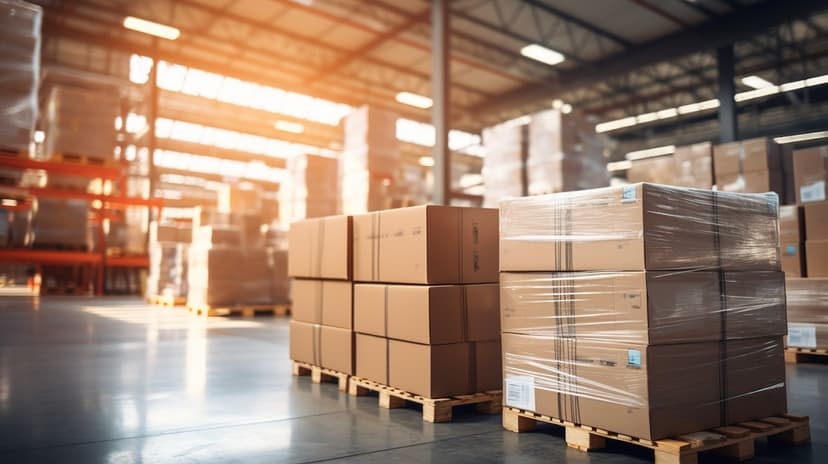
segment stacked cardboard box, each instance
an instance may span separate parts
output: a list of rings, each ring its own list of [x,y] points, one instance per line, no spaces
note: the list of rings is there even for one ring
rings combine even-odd
[[[828,277],[828,201],[808,203],[803,205],[805,238],[805,246],[807,277]]]
[[[530,195],[586,189],[609,185],[609,177],[607,169],[603,143],[594,130],[594,124],[578,112],[566,113],[553,109],[533,114],[528,130],[528,156],[527,161],[528,183],[528,191]]]
[[[780,251],[782,271],[789,277],[806,277],[805,237],[802,213],[802,208],[796,205],[780,206],[779,215],[780,239]]]
[[[296,221],[289,230],[288,261],[288,273],[292,278],[292,320],[290,324],[290,356],[292,360],[307,363],[351,375],[354,371],[353,294],[353,284],[351,280],[352,256],[352,218],[347,215]]]
[[[89,202],[85,200],[70,200],[41,198],[37,200],[34,216],[32,220],[33,246],[37,248],[56,248],[86,250],[92,250],[92,236],[90,232],[88,219],[89,211]]]
[[[482,174],[485,187],[483,203],[483,207],[497,207],[500,201],[504,199],[526,196],[528,194],[526,165],[527,151],[527,126],[504,123],[493,127],[485,128],[482,133],[482,138],[485,151],[485,156],[483,162]]]
[[[338,204],[338,160],[334,158],[312,155],[303,155],[287,159],[287,177],[279,192],[280,210],[280,222],[287,229],[293,221],[309,218],[322,217],[337,214]]]
[[[155,221],[149,226],[149,258],[150,262],[146,288],[146,297],[158,296],[187,297],[187,271],[188,267],[187,258],[192,235],[191,226],[177,223],[159,223]]]
[[[828,197],[828,146],[817,147],[793,151],[792,159],[794,183],[796,200],[798,204],[813,202],[825,201]]]
[[[501,376],[498,311],[497,264],[498,221],[496,209],[437,206],[419,206],[354,216],[353,243],[355,292],[356,376],[422,396],[434,398],[499,389]]]
[[[791,347],[828,349],[828,278],[786,278],[786,284],[788,315],[788,330],[787,345]]]
[[[748,140],[717,145],[713,149],[715,179],[718,190],[730,192],[752,192],[759,193],[773,191],[784,199],[784,181],[782,155],[782,151],[779,145],[767,138],[757,138]]]
[[[646,182],[659,183],[687,187],[709,189],[713,187],[712,156],[712,145],[708,142],[677,147],[673,155],[639,160],[633,162],[627,173],[627,178],[630,183]]]
[[[38,89],[40,74],[40,54],[42,9],[38,6],[24,2],[1,0],[0,8],[0,68],[3,78],[3,85],[0,89],[0,149],[29,152],[32,143],[34,127],[37,119],[38,99]]]
[[[116,142],[115,121],[120,114],[120,99],[117,92],[103,89],[92,90],[61,85],[56,85],[50,90],[46,118],[46,155],[59,154],[75,155],[103,161],[113,160]]]
[[[397,114],[367,106],[363,106],[355,110],[344,119],[344,150],[340,159],[340,175],[341,211],[346,214],[354,214],[387,209],[386,203],[389,196],[391,184],[395,182],[400,163],[399,143],[396,137],[396,128]]]
[[[777,226],[777,197],[773,194],[738,194],[656,185],[647,183],[505,201],[501,206],[501,319],[503,334],[505,404],[570,421],[647,439],[657,439],[786,412],[782,337],[786,331],[784,276],[779,270]]]

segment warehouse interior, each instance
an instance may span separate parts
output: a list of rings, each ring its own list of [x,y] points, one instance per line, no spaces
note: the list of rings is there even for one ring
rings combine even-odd
[[[828,462],[828,98],[828,0],[151,0],[0,0],[0,309],[0,462],[167,463],[375,462],[804,463]]]

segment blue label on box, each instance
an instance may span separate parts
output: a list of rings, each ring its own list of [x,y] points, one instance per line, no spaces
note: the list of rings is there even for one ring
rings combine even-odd
[[[796,245],[787,245],[785,250],[785,254],[788,255],[794,255],[797,253],[797,249]]]
[[[628,362],[628,367],[632,367],[639,368],[641,367],[641,352],[638,350],[628,350],[627,354]]]
[[[623,187],[622,196],[622,203],[631,202],[636,201],[636,186],[632,185]]]

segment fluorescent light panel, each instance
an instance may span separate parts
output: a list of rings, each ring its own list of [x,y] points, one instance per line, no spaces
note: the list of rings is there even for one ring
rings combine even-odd
[[[754,75],[750,75],[742,78],[741,81],[745,86],[751,87],[755,89],[761,89],[769,87],[774,87],[774,84],[758,76]]]
[[[674,153],[676,148],[675,145],[666,145],[668,146],[663,146],[630,152],[625,155],[626,159],[631,161],[660,156],[668,155]]]
[[[428,156],[424,156],[419,158],[419,163],[421,166],[428,167],[433,167],[435,163],[434,159],[432,157]]]
[[[304,132],[304,127],[301,123],[279,120],[275,122],[274,127],[278,130],[298,134]]]
[[[134,17],[128,16],[123,19],[123,26],[128,29],[169,40],[174,40],[178,38],[180,34],[180,30],[174,27]]]
[[[815,132],[799,134],[788,136],[778,137],[774,138],[774,142],[781,144],[794,143],[798,142],[828,138],[828,131],[818,131],[820,132]]]
[[[521,48],[520,53],[524,56],[546,64],[552,66],[559,64],[565,60],[565,56],[559,52],[537,44],[531,44]]]
[[[401,92],[396,95],[396,101],[411,106],[424,109],[430,108],[434,103],[431,98],[409,92]]]

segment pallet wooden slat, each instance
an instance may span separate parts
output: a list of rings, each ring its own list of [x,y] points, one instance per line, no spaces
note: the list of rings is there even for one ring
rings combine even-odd
[[[502,391],[490,391],[464,395],[459,395],[446,398],[428,398],[366,379],[351,376],[349,383],[349,394],[353,396],[363,396],[373,391],[378,393],[378,399],[380,407],[392,409],[404,407],[408,401],[422,405],[423,415],[423,420],[427,422],[447,422],[452,420],[452,411],[455,406],[474,404],[477,411],[486,414],[496,414],[500,412],[502,407]]]
[[[303,362],[292,361],[292,374],[295,376],[303,376],[310,375],[313,383],[334,382],[338,383],[339,391],[344,392],[348,391],[348,383],[350,376],[344,373]]]
[[[796,364],[804,362],[818,362],[823,363],[828,362],[828,349],[824,348],[802,348],[788,347],[785,349],[784,356],[785,362],[791,364]]]
[[[166,307],[184,306],[186,303],[186,298],[182,296],[158,295],[152,295],[147,298],[148,302],[152,305]]]
[[[208,317],[215,316],[239,316],[247,318],[253,317],[257,315],[267,315],[281,317],[290,315],[291,311],[289,305],[277,304],[233,305],[235,306],[212,306],[208,305],[187,303],[187,309],[192,313],[198,316]]]
[[[581,424],[573,424],[540,415],[532,412],[504,406],[503,411],[503,425],[505,429],[517,432],[525,432],[533,429],[538,421],[565,427],[567,446],[583,451],[604,448],[606,438],[623,441],[654,450],[655,464],[692,464],[698,462],[698,454],[704,451],[709,451],[741,460],[749,459],[754,456],[754,442],[757,438],[768,437],[770,443],[779,442],[796,444],[807,443],[810,439],[808,417],[783,415],[765,418],[717,428],[654,441],[632,437]]]

